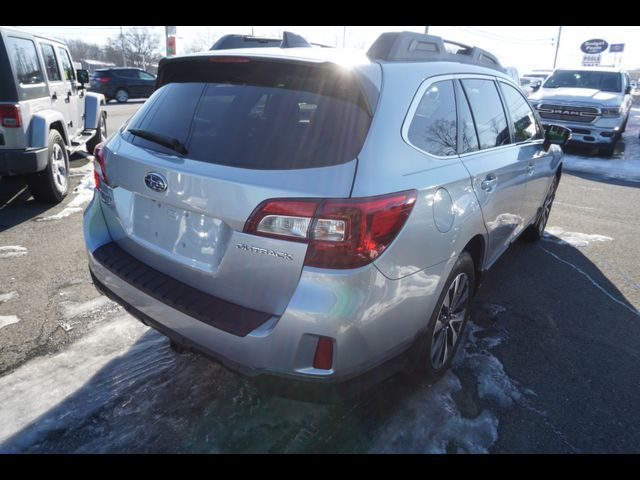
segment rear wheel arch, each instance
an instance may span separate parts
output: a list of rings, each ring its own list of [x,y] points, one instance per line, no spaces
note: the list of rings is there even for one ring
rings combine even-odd
[[[481,234],[477,234],[468,242],[462,250],[462,252],[468,252],[471,256],[473,260],[475,268],[476,279],[474,287],[474,290],[477,290],[479,285],[483,269],[483,264],[485,256],[485,239]]]
[[[68,147],[69,143],[63,124],[59,121],[54,121],[50,126],[50,131],[55,130],[59,132],[64,142]]]

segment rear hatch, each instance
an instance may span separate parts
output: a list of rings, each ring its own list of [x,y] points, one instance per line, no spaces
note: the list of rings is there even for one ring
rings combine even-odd
[[[371,120],[371,108],[361,84],[362,78],[352,70],[323,62],[309,62],[270,58],[210,56],[171,60],[161,65],[156,92],[121,131],[110,140],[102,152],[112,205],[102,204],[112,237],[120,247],[150,266],[204,292],[246,307],[277,315],[283,312],[299,281],[307,247],[305,243],[242,233],[247,221],[261,201],[276,198],[349,198],[356,169],[356,158],[363,145]]]

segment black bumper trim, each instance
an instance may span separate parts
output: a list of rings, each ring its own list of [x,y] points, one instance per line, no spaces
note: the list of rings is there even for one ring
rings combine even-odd
[[[226,301],[200,291],[156,270],[133,257],[118,246],[114,241],[99,247],[93,254],[94,259],[101,265],[120,278],[139,290],[172,308],[206,324],[237,336],[243,337],[270,319],[273,315],[243,307]]]
[[[39,172],[45,169],[48,163],[48,148],[28,150],[0,150],[0,176],[24,174]]]

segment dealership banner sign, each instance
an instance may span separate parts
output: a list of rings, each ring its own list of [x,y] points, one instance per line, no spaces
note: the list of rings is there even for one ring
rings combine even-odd
[[[606,51],[609,45],[608,42],[602,39],[592,39],[584,42],[580,47],[582,52],[586,54],[598,54]]]

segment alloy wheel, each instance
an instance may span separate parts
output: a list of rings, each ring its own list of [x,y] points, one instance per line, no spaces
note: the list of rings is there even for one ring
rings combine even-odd
[[[451,284],[445,296],[439,312],[433,332],[431,347],[431,364],[433,369],[438,370],[444,366],[453,353],[457,342],[462,330],[467,311],[467,305],[470,293],[470,287],[469,278],[466,273],[460,273],[455,278]]]

